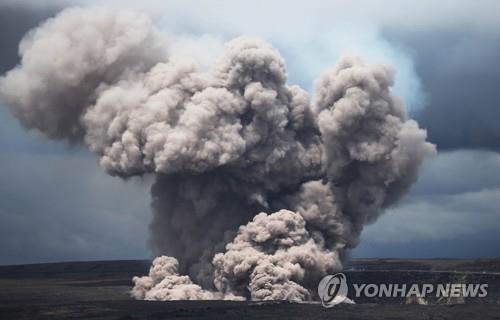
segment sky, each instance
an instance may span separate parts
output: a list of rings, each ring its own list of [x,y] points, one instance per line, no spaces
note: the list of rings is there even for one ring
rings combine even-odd
[[[394,93],[405,100],[411,117],[428,131],[429,140],[437,145],[438,154],[424,163],[419,179],[405,198],[364,231],[360,245],[352,253],[353,257],[471,258],[500,256],[500,96],[500,4],[496,1],[368,1],[289,1],[286,6],[276,1],[127,1],[19,1],[0,0],[0,74],[7,72],[19,62],[18,45],[24,34],[67,6],[84,5],[129,6],[150,13],[165,34],[178,39],[179,50],[201,45],[205,49],[195,54],[201,64],[208,66],[222,49],[224,42],[240,35],[259,36],[270,42],[281,52],[287,63],[290,84],[299,84],[314,96],[314,81],[325,68],[332,67],[342,54],[357,54],[366,62],[390,64],[396,69]],[[109,176],[97,165],[98,159],[83,148],[48,140],[36,131],[25,131],[0,101],[0,264],[11,264],[72,260],[149,259],[148,226],[151,217],[149,193],[151,182],[147,177],[122,180]]]

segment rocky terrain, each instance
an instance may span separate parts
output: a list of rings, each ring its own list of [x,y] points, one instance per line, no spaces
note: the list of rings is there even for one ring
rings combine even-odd
[[[400,298],[388,299],[382,298],[358,299],[355,305],[342,304],[327,310],[318,303],[204,301],[187,301],[165,302],[137,301],[130,298],[128,294],[132,284],[130,279],[135,275],[145,274],[149,267],[149,261],[117,261],[73,262],[9,266],[0,266],[0,319],[166,319],[173,318],[198,319],[403,319],[500,319],[500,259],[462,260],[421,260],[355,259],[346,271],[349,282],[358,283],[441,283],[446,282],[489,283],[488,296],[484,298],[439,301],[428,299],[427,305],[420,305],[415,301]]]

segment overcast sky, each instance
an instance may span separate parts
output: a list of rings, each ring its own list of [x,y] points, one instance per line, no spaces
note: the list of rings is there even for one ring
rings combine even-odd
[[[139,1],[105,1],[106,5],[132,6],[150,12],[164,31],[183,40],[183,46],[201,42],[206,49],[196,58],[208,65],[220,51],[225,41],[240,35],[260,36],[272,43],[285,57],[289,72],[289,82],[301,85],[313,94],[314,80],[323,69],[333,66],[339,55],[353,52],[367,61],[394,65],[397,71],[394,92],[405,99],[411,114],[429,133],[429,140],[438,145],[438,155],[425,163],[419,180],[403,201],[366,229],[360,245],[352,255],[360,257],[477,257],[500,256],[500,82],[500,3],[496,1],[406,1],[309,1],[289,1],[285,7],[282,1]],[[148,258],[149,188],[148,178],[123,181],[106,175],[97,164],[97,158],[82,148],[66,146],[63,142],[49,141],[36,132],[23,130],[4,106],[0,106],[0,264],[71,260]],[[18,64],[18,43],[25,33],[65,7],[84,3],[77,1],[18,1],[0,0],[0,73],[4,73]],[[85,5],[103,4],[103,1],[85,1]]]

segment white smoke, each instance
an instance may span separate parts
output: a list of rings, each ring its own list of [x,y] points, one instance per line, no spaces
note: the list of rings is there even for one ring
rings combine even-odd
[[[181,46],[169,44],[145,14],[129,11],[72,8],[65,10],[27,35],[20,45],[21,64],[0,78],[0,93],[23,126],[41,131],[49,137],[86,145],[100,157],[100,164],[108,173],[125,178],[135,175],[155,175],[155,181],[151,189],[153,214],[151,244],[156,254],[175,256],[154,259],[149,276],[134,278],[133,297],[151,300],[195,299],[309,300],[315,298],[312,289],[323,275],[341,269],[349,249],[357,245],[363,226],[376,220],[383,210],[397,202],[417,178],[418,169],[424,158],[435,153],[435,147],[426,141],[426,132],[407,116],[403,102],[391,95],[394,71],[384,66],[365,65],[358,58],[347,57],[340,60],[333,69],[324,73],[316,84],[315,103],[300,87],[287,85],[286,62],[271,45],[260,39],[241,37],[227,43],[222,56],[207,70],[200,70],[195,62],[174,51]]]
[[[146,300],[217,300],[225,299],[234,300],[244,300],[243,297],[228,295],[223,295],[222,293],[203,290],[200,286],[193,283],[188,276],[180,276],[178,273],[178,261],[172,257],[161,256],[154,259],[148,276],[138,277],[133,278],[135,285],[131,292],[132,296],[137,299]]]
[[[239,228],[239,231],[233,241],[227,244],[225,252],[216,254],[213,260],[215,274],[214,281],[216,287],[220,292],[245,295],[248,286],[252,300],[310,300],[312,294],[301,285],[326,274],[327,272],[341,269],[339,257],[336,251],[328,249],[320,237],[316,237],[306,230],[306,223],[302,215],[286,210],[282,210],[269,215],[262,213],[256,215],[253,220],[246,225]]]

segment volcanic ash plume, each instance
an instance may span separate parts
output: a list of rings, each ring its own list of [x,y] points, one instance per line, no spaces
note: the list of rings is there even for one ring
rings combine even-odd
[[[125,178],[137,175],[152,175],[156,178],[151,189],[153,215],[150,243],[155,253],[162,256],[154,260],[148,276],[134,278],[133,296],[139,299],[157,300],[194,299],[311,300],[320,277],[341,269],[350,249],[356,246],[364,225],[375,221],[384,209],[396,203],[414,182],[423,159],[435,152],[434,146],[426,141],[426,132],[407,117],[403,102],[390,94],[394,73],[389,67],[368,65],[353,57],[341,58],[333,69],[325,72],[316,83],[315,103],[300,87],[288,85],[284,60],[270,44],[258,39],[242,37],[230,41],[215,64],[207,70],[200,70],[194,61],[175,53],[174,47],[145,14],[129,11],[72,8],[64,11],[28,34],[20,44],[21,64],[0,78],[0,93],[12,112],[26,128],[38,130],[50,138],[86,145],[100,157],[100,164],[109,174]]]

